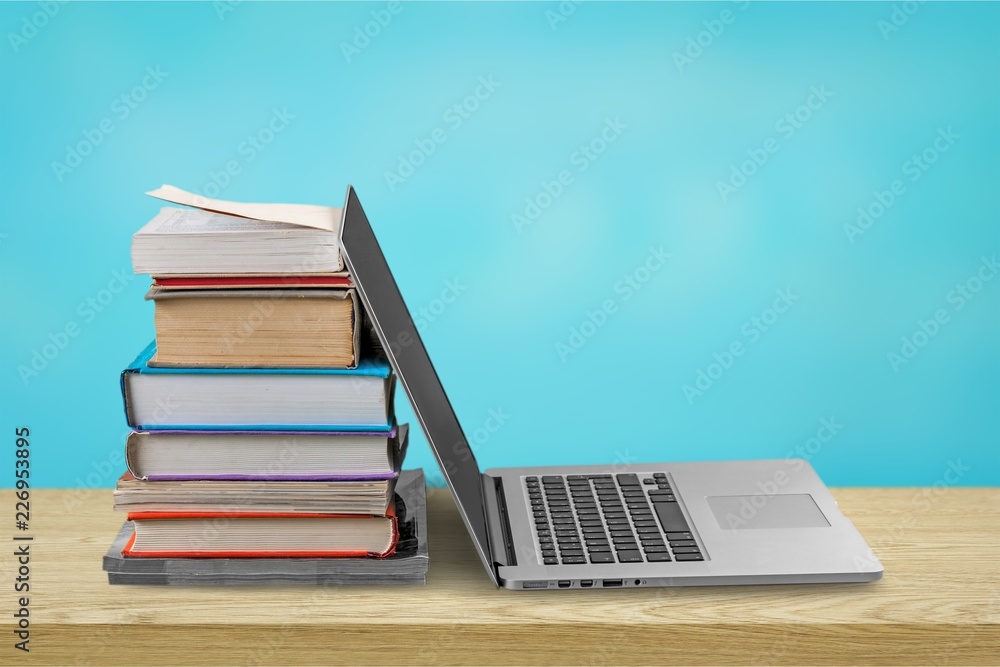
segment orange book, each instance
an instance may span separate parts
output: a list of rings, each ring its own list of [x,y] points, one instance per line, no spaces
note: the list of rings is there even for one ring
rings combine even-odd
[[[265,558],[386,557],[394,552],[398,538],[398,527],[394,507],[391,503],[385,516],[334,514],[306,514],[263,512],[137,512],[128,514],[128,520],[133,522],[135,531],[121,553],[128,557],[174,558]]]

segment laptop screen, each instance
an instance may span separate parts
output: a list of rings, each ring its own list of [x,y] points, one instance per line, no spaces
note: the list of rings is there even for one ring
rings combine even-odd
[[[342,242],[346,264],[387,356],[405,391],[456,500],[460,512],[482,560],[494,582],[498,584],[489,549],[480,470],[459,423],[415,326],[367,218],[353,189],[349,186],[343,221]]]

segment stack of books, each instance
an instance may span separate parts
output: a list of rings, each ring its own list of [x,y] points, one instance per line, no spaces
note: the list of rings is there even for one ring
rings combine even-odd
[[[103,562],[111,583],[211,584],[266,583],[423,583],[427,567],[423,476],[419,470],[400,474],[407,444],[408,426],[394,423],[394,376],[384,357],[363,342],[365,316],[339,252],[340,209],[311,206],[242,204],[202,199],[167,186],[149,194],[194,208],[166,207],[133,237],[133,271],[152,275],[153,285],[146,297],[154,303],[156,339],[121,374],[121,387],[130,433],[126,446],[127,471],[115,489],[115,508],[128,518]]]

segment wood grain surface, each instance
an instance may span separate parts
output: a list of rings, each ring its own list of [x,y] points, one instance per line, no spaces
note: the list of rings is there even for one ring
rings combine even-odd
[[[833,489],[842,509],[855,523],[886,567],[883,580],[870,584],[585,591],[517,592],[494,589],[483,571],[447,490],[430,490],[428,503],[431,563],[427,587],[190,588],[109,586],[100,560],[120,526],[123,515],[112,511],[111,491],[34,490],[31,503],[30,653],[14,650],[13,616],[19,595],[13,591],[14,548],[3,549],[0,609],[4,637],[0,664],[63,665],[349,665],[469,664],[480,665],[572,665],[737,664],[823,665],[878,664],[988,665],[1000,663],[1000,489]]]

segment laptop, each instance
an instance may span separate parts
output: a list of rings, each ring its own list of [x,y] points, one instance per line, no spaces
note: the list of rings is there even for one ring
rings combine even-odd
[[[495,585],[515,590],[618,589],[671,586],[867,582],[880,578],[884,569],[855,527],[839,510],[836,501],[806,460],[792,459],[721,462],[495,468],[481,471],[410,315],[355,191],[349,186],[343,214],[342,245],[346,264],[378,337],[434,453],[485,570]]]

